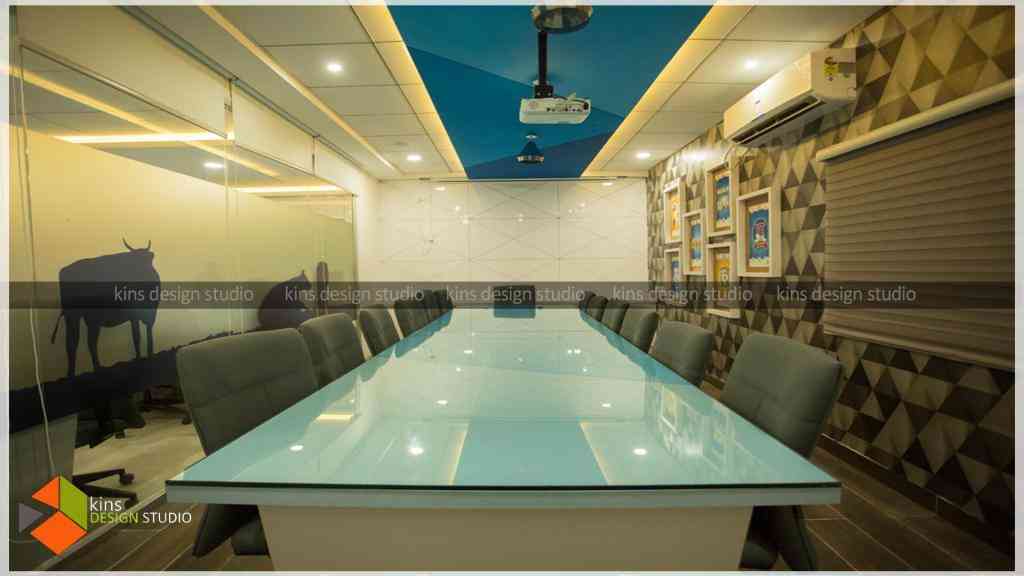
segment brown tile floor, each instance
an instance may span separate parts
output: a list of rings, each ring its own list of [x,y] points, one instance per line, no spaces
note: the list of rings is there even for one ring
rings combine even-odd
[[[843,483],[842,503],[832,506],[812,506],[805,510],[812,539],[817,550],[820,570],[826,571],[873,570],[1013,570],[1012,558],[964,532],[846,463],[819,449],[815,451],[812,460]],[[149,508],[161,511],[192,511],[193,521],[187,525],[119,527],[92,542],[55,567],[59,570],[271,570],[272,565],[268,557],[235,557],[227,544],[201,559],[191,555],[192,542],[199,525],[202,507],[167,503],[160,499]]]

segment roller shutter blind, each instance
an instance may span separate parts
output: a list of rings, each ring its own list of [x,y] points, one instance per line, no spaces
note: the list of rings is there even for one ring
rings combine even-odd
[[[908,307],[878,309],[826,306],[823,318],[825,332],[995,367],[1013,369],[1013,307],[994,308],[994,298],[1004,303],[1007,292],[993,285],[1012,285],[1014,277],[1014,116],[1011,100],[994,104],[827,161],[825,194],[827,204],[825,285],[860,283],[912,283],[920,296],[947,297],[958,304],[941,308]],[[952,288],[952,283],[977,283],[977,289]]]

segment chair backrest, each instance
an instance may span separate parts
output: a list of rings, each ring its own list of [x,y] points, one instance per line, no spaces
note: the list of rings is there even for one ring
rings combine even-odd
[[[596,295],[588,301],[587,310],[587,314],[593,318],[599,321],[602,319],[605,308],[607,304],[608,300],[602,296]]]
[[[421,290],[422,297],[421,302],[427,314],[428,320],[431,321],[439,317],[442,313],[440,305],[434,292],[430,290]]]
[[[837,395],[840,362],[820,350],[785,337],[762,334],[751,334],[745,338],[732,366],[720,401],[733,410],[802,455],[809,456]]]
[[[444,289],[437,289],[432,292],[434,292],[435,298],[438,303],[440,310],[442,314],[452,309],[452,303],[447,291]]]
[[[601,320],[603,324],[614,332],[618,332],[621,327],[625,314],[629,306],[627,302],[621,300],[613,299],[606,304]]]
[[[377,355],[401,339],[390,313],[386,308],[363,308],[359,314],[360,326],[372,354]]]
[[[591,298],[595,296],[594,292],[588,290],[584,292],[581,298],[578,303],[579,310],[587,311],[587,306]]]
[[[645,352],[649,351],[659,320],[657,313],[651,310],[638,307],[632,307],[626,310],[619,332],[621,336],[625,338],[638,348]]]
[[[407,337],[427,323],[426,314],[423,307],[415,299],[403,299],[394,301],[395,316],[402,333],[403,337]]]
[[[362,364],[365,360],[358,332],[350,316],[342,312],[318,317],[303,322],[298,329],[305,340],[310,353],[318,383],[322,387]]]
[[[187,346],[178,351],[176,358],[180,384],[204,452],[210,454],[317,390],[318,386],[309,352],[299,331],[290,329],[256,332],[214,339]]]
[[[692,384],[700,386],[713,345],[713,334],[709,331],[689,323],[665,320],[660,323],[650,351],[651,356],[674,371]]]

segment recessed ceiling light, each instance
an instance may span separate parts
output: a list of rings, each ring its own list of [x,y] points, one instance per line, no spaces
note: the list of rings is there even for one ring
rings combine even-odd
[[[445,191],[447,187],[443,186],[437,186],[433,189],[436,191]]]
[[[646,151],[641,151],[636,153],[636,158],[642,160],[647,159],[651,157],[651,153]]]
[[[601,184],[605,187],[611,187],[613,184],[614,183],[610,181],[606,181]]]
[[[442,399],[438,400],[437,399],[436,403],[441,406],[445,406],[448,405],[448,400]]]
[[[602,408],[611,408],[613,404],[609,403],[606,402],[601,404]]]
[[[330,62],[326,65],[326,69],[330,72],[335,74],[339,73],[343,71],[343,65],[337,62]]]
[[[411,162],[418,162],[422,160],[422,155],[413,153],[406,156],[406,159]]]
[[[290,450],[294,452],[297,452],[303,450],[304,446],[302,445],[297,444],[295,445],[290,446]]]
[[[638,456],[642,456],[647,455],[648,451],[644,448],[635,448],[633,451],[634,454]]]
[[[209,161],[204,163],[204,167],[208,169],[215,170],[221,169],[224,167],[223,163],[217,162]]]
[[[759,64],[757,60],[750,59],[745,61],[744,66],[747,70],[752,70],[758,67]]]
[[[416,456],[423,454],[424,450],[422,447],[413,445],[415,446],[410,446],[408,449],[409,454]]]

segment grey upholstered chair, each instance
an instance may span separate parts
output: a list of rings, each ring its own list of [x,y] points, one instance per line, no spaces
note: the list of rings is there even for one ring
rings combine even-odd
[[[435,293],[430,290],[423,290],[421,293],[422,297],[420,301],[427,314],[428,321],[432,321],[440,316],[442,313],[439,302],[437,301]]]
[[[692,384],[700,387],[713,344],[713,335],[710,331],[689,323],[665,320],[661,322],[649,353],[654,358],[671,369]]]
[[[446,289],[435,289],[433,292],[441,313],[442,314],[452,309],[452,302]]]
[[[809,457],[837,395],[840,363],[822,351],[787,338],[762,334],[753,334],[746,337],[735,359],[720,401],[731,409],[803,456]],[[741,567],[770,569],[780,554],[792,570],[816,570],[816,560],[813,547],[809,539],[801,508],[792,506],[755,508],[741,562]]]
[[[365,308],[360,311],[359,316],[360,326],[372,354],[377,355],[400,340],[399,334],[389,311],[385,308]]]
[[[595,293],[588,291],[584,291],[584,292],[578,304],[580,310],[586,311],[589,300],[595,296]]]
[[[615,299],[612,299],[608,301],[601,319],[603,324],[614,332],[618,332],[621,327],[625,314],[629,306],[627,302]]]
[[[657,313],[651,310],[638,307],[630,307],[625,313],[619,334],[644,352],[648,352],[657,329],[659,319]]]
[[[317,317],[303,322],[298,329],[305,340],[312,360],[315,374],[321,387],[335,380],[361,364],[365,361],[359,334],[350,316],[341,313]]]
[[[596,320],[600,321],[602,319],[605,308],[607,304],[608,300],[602,296],[596,295],[588,301],[587,310],[586,309],[587,314]]]
[[[204,452],[210,454],[317,390],[317,384],[310,356],[302,336],[295,329],[282,329],[214,339],[184,347],[177,352],[176,360],[180,384]],[[267,555],[268,550],[256,506],[211,505],[206,508],[193,551],[196,556],[203,556],[230,538],[236,555]]]
[[[428,322],[425,310],[415,299],[404,299],[394,301],[394,307],[395,315],[402,333],[403,337],[407,337],[417,330],[424,326]]]

